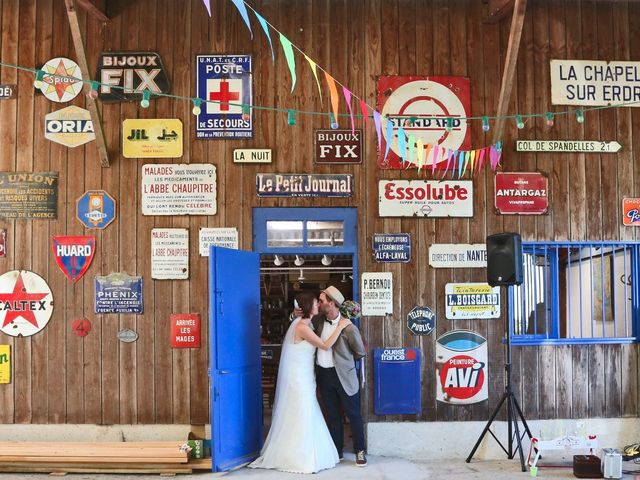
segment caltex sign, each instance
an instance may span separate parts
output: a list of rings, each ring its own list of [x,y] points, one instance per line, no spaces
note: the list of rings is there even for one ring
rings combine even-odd
[[[89,142],[95,139],[94,127],[88,110],[74,106],[70,106],[63,109],[49,113],[45,117],[45,138],[68,147],[76,147]]]
[[[382,147],[379,153],[379,164],[384,168],[400,169],[407,166],[402,164],[399,145],[396,139],[398,128],[402,127],[407,135],[413,135],[416,140],[422,140],[424,144],[436,145],[454,150],[470,148],[470,129],[465,118],[470,117],[470,81],[466,77],[381,76],[378,82],[378,106],[383,118],[387,118],[393,125],[393,138],[388,140],[386,127],[382,129],[383,137]],[[386,159],[384,159],[387,141],[391,144],[390,151]],[[451,119],[451,128],[447,129],[447,119]],[[431,163],[424,166],[431,169]],[[438,163],[446,166],[446,158],[444,163]],[[427,162],[432,161],[428,157]]]
[[[208,102],[201,105],[201,113],[197,115],[196,132],[196,138],[251,138],[253,133],[251,107],[253,102],[252,91],[252,68],[250,55],[201,55],[196,57],[197,65],[197,83],[196,87],[197,97]]]
[[[0,275],[0,331],[11,336],[31,336],[42,330],[50,320],[53,310],[53,295],[48,285],[44,279],[33,272],[13,270]]]
[[[95,252],[95,236],[52,236],[52,244],[53,254],[56,262],[67,278],[75,283],[85,274],[91,263]]]

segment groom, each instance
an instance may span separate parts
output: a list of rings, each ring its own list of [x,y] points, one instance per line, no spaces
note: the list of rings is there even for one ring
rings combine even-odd
[[[355,362],[366,355],[360,332],[355,325],[349,325],[342,332],[333,347],[326,351],[318,350],[316,360],[316,378],[320,393],[328,418],[328,427],[340,458],[343,459],[343,441],[344,437],[341,407],[349,419],[351,425],[354,451],[356,455],[356,465],[363,467],[367,465],[365,449],[363,421],[360,410],[360,388]],[[319,314],[312,319],[316,333],[324,342],[335,330],[341,317],[339,309],[345,299],[341,292],[335,286],[329,286],[319,294]]]

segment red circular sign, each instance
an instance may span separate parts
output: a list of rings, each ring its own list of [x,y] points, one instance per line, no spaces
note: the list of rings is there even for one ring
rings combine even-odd
[[[440,371],[440,380],[444,395],[450,398],[463,399],[468,399],[480,392],[485,381],[484,368],[484,363],[478,361],[473,357],[466,355],[458,355],[449,359],[444,365]]]

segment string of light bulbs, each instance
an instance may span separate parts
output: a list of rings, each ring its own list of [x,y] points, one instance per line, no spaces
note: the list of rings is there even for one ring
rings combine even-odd
[[[445,117],[445,128],[450,131],[453,127],[453,120],[466,121],[481,121],[483,131],[488,132],[491,127],[491,122],[501,119],[508,120],[514,120],[518,129],[523,129],[527,120],[538,118],[544,119],[547,126],[552,128],[556,117],[574,115],[577,123],[584,123],[586,113],[596,111],[627,107],[640,104],[640,101],[630,101],[621,103],[586,107],[560,111],[547,111],[543,113],[521,113],[516,114]],[[152,97],[160,97],[192,102],[192,114],[198,116],[201,112],[201,105],[209,103],[240,107],[244,116],[249,116],[252,110],[261,110],[287,114],[287,124],[293,126],[297,124],[297,115],[322,116],[329,116],[332,129],[339,128],[337,120],[332,112],[315,111],[222,101],[152,91],[145,88],[141,93],[140,107],[149,108]],[[86,80],[75,77],[48,73],[43,70],[4,62],[0,62],[0,66],[30,73],[35,76],[34,87],[40,90],[45,76],[75,82],[80,82],[91,87],[87,95],[93,99],[97,99],[102,86],[124,91],[125,87],[117,85],[104,84],[96,80]],[[411,125],[418,120],[418,115],[413,117],[386,115],[384,119],[405,119],[405,125]],[[339,113],[338,117],[352,117],[362,119],[366,115],[355,113]],[[420,115],[420,119],[433,120],[441,120],[442,116],[428,116]],[[372,114],[367,116],[372,119]]]

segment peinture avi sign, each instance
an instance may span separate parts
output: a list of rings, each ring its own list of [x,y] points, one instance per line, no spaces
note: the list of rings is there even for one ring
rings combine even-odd
[[[259,197],[349,197],[353,195],[354,187],[353,176],[349,174],[284,174],[258,173],[256,176],[256,192]]]

